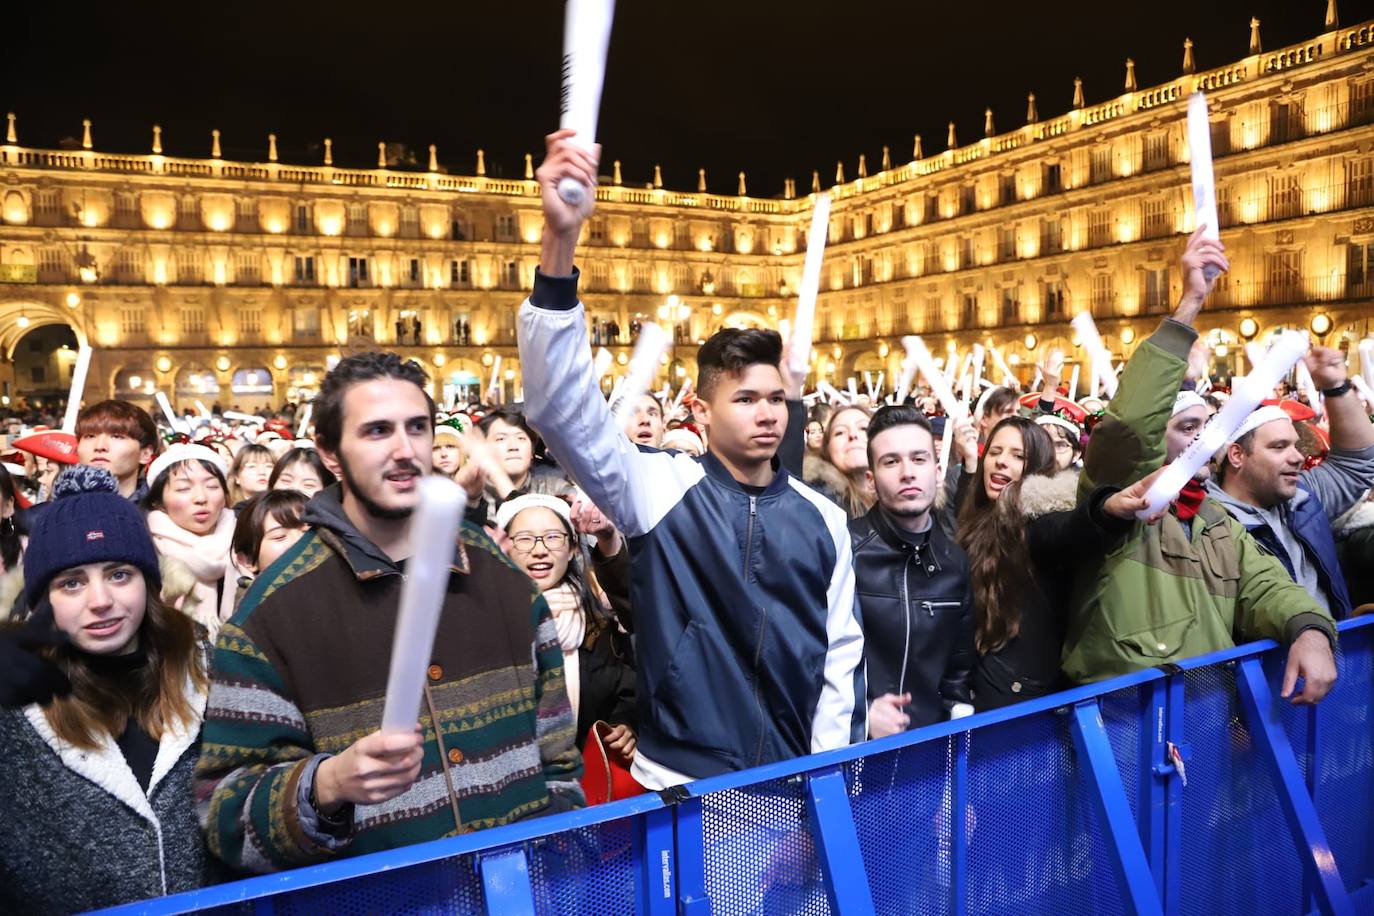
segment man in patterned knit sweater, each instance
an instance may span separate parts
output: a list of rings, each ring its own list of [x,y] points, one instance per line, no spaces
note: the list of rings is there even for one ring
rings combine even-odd
[[[341,481],[312,499],[305,516],[313,528],[260,575],[218,637],[197,779],[197,798],[210,850],[230,866],[250,872],[265,872],[410,844],[579,806],[581,761],[574,745],[574,719],[566,692],[556,629],[541,593],[480,530],[464,524],[454,555],[416,732],[412,735],[379,732],[396,617],[411,544],[411,519],[421,477],[430,472],[434,410],[420,366],[391,354],[370,353],[345,358],[325,378],[315,411],[319,452]]]

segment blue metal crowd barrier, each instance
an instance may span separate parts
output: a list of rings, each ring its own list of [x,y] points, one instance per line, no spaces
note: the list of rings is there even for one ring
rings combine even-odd
[[[1342,622],[1336,689],[1317,707],[1295,707],[1278,697],[1286,653],[1272,642],[1257,643],[861,745],[702,781],[666,798],[650,795],[530,822],[133,904],[111,912],[249,914],[335,913],[658,914],[1105,914],[1374,913],[1374,616]]]

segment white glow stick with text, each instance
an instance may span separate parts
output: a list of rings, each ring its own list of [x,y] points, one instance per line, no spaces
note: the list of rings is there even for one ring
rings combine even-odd
[[[430,474],[419,481],[419,497],[411,523],[411,542],[415,551],[407,562],[391,655],[391,663],[381,727],[383,731],[410,733],[418,720],[425,679],[432,660],[433,646],[449,580],[460,526],[466,506],[466,495],[462,487],[445,477]]]
[[[75,427],[80,408],[93,351],[91,347],[82,345],[79,350],[73,369],[73,375],[61,429],[64,433],[75,434]]]
[[[642,326],[618,399],[612,403],[611,410],[617,429],[621,428],[634,404],[648,390],[658,370],[660,362],[670,343],[667,333],[658,324],[646,323]]]
[[[1259,365],[1246,377],[1235,380],[1230,397],[1187,449],[1167,467],[1151,486],[1146,495],[1148,506],[1136,514],[1142,520],[1162,512],[1178,495],[1181,490],[1220,449],[1307,351],[1309,344],[1303,333],[1285,332],[1274,344]]]
[[[1191,180],[1195,213],[1195,227],[1205,225],[1203,237],[1219,241],[1219,223],[1218,219],[1211,145],[1211,128],[1206,97],[1198,91],[1189,97],[1187,112],[1187,131],[1190,153]],[[1209,264],[1204,267],[1204,275],[1209,283],[1220,273],[1215,266]]]
[[[588,152],[592,151],[595,143],[608,48],[615,8],[615,0],[567,0],[565,11],[561,109],[560,128],[571,128],[577,132],[572,141]],[[571,206],[581,206],[590,190],[570,176],[559,181],[558,189],[559,197]]]
[[[807,240],[807,247],[800,284],[797,306],[788,343],[788,365],[794,375],[804,377],[808,370],[813,337],[815,310],[819,289],[824,251],[828,235],[830,206],[830,194],[820,193],[816,198]]]
[[[297,429],[297,438],[301,438],[305,437],[307,431],[313,414],[313,401],[305,404],[301,414]]]

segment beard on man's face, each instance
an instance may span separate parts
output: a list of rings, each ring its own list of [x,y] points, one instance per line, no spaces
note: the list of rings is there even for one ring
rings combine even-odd
[[[372,499],[354,476],[344,455],[340,452],[338,456],[343,489],[353,497],[364,511],[373,518],[387,520],[398,520],[408,518],[413,512],[413,507],[386,507]],[[422,473],[418,466],[411,462],[404,462],[397,465],[397,470],[411,470],[417,475]]]

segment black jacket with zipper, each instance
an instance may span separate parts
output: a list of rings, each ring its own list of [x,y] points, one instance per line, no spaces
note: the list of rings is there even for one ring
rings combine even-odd
[[[927,541],[919,548],[900,534],[880,505],[850,522],[856,582],[867,649],[868,701],[886,694],[911,693],[911,702],[904,707],[913,729],[947,719],[953,703],[971,703],[969,679],[975,661],[974,620],[967,556],[938,523],[931,524]]]

